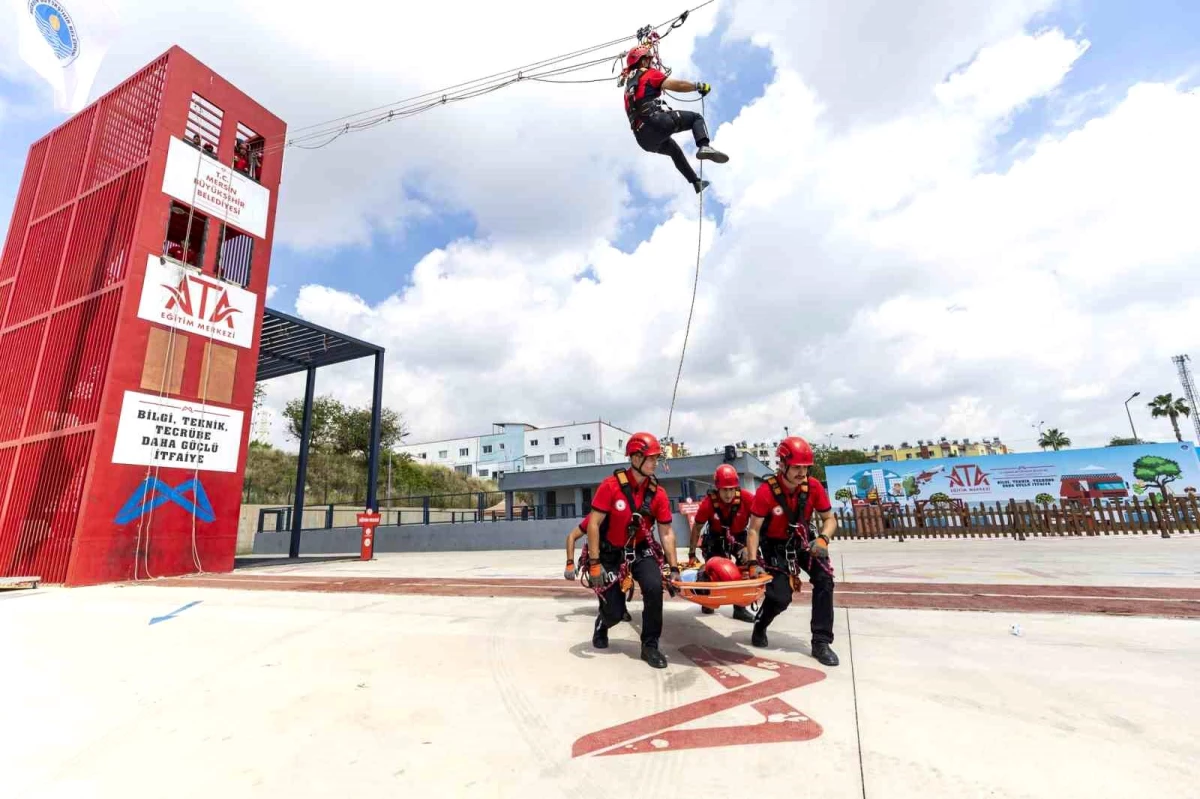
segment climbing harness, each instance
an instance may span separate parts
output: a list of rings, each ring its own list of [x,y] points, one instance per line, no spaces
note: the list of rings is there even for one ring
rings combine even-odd
[[[729,507],[728,516],[721,513],[721,506],[718,492],[714,490],[709,490],[708,497],[712,505],[714,514],[721,525],[724,538],[723,544],[725,552],[731,557],[736,558],[740,551],[744,549],[745,544],[738,542],[732,532],[733,523],[740,509],[741,499],[740,490]],[[710,523],[705,532],[705,537],[715,534]],[[702,549],[715,549],[712,547],[705,547],[702,540]]]
[[[601,586],[592,585],[589,572],[591,563],[587,542],[583,545],[579,559],[578,570],[581,584],[591,589],[604,602],[604,593],[616,582],[620,582],[622,591],[630,600],[633,589],[632,566],[643,557],[653,557],[666,578],[668,570],[665,564],[665,555],[660,543],[656,540],[650,527],[651,506],[658,489],[657,479],[652,476],[647,479],[641,503],[636,502],[633,486],[624,468],[615,470],[613,474],[632,512],[626,531],[626,541],[621,549],[622,559],[617,573],[605,572],[613,576]],[[601,523],[600,562],[603,568],[604,556],[612,553],[615,548],[607,539],[608,518]],[[645,534],[646,540],[642,546],[637,545],[639,533]]]
[[[787,573],[793,591],[802,590],[802,572],[799,562],[799,551],[809,552],[810,541],[807,525],[804,521],[804,512],[809,500],[809,486],[807,476],[801,485],[794,509],[788,505],[786,496],[775,475],[768,475],[764,480],[769,486],[773,496],[787,518],[788,536],[783,542],[782,546],[785,569],[778,569],[779,544],[773,544],[774,557],[770,558],[771,565],[764,565],[765,570],[777,573]],[[830,577],[834,574],[832,565],[828,558],[820,558],[810,553],[810,563],[817,563]]]

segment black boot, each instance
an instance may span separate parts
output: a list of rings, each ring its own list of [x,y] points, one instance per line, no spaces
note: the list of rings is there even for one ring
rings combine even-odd
[[[593,648],[598,649],[603,649],[607,648],[609,644],[607,631],[607,627],[602,616],[598,616],[596,620],[592,641]]]
[[[660,669],[665,668],[668,664],[666,658],[657,647],[652,647],[643,645],[641,651],[641,659],[648,663],[651,667]]]
[[[811,645],[812,656],[822,664],[831,667],[839,665],[839,660],[837,656],[830,647],[829,643],[821,642],[813,642]]]
[[[704,606],[702,606],[701,609],[702,614],[709,615],[713,614],[715,612],[714,609]]]
[[[623,614],[622,621],[627,622],[627,623],[632,622],[632,618],[627,609]]]
[[[753,623],[756,621],[755,616],[750,613],[745,607],[735,605],[733,612],[733,619],[744,622]]]
[[[692,183],[696,193],[699,194],[709,187],[712,184],[707,180],[698,179]]]
[[[765,648],[769,647],[766,631],[766,626],[760,622],[756,622],[753,628],[751,643],[754,647]]]

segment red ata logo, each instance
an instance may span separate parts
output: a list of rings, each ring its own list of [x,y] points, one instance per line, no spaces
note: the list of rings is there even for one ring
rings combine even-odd
[[[974,465],[959,465],[952,468],[949,477],[949,482],[951,487],[970,489],[985,486],[990,486],[986,473]]]
[[[175,288],[167,284],[161,285],[173,295],[166,305],[167,312],[177,307],[181,312],[205,322],[216,324],[224,321],[227,328],[234,329],[233,315],[242,311],[233,307],[229,300],[225,287],[219,283],[207,280],[197,275],[186,275]],[[198,295],[198,307],[193,304]]]

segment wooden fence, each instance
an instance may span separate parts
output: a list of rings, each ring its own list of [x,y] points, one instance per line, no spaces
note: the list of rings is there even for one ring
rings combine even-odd
[[[1130,502],[1043,504],[1013,500],[965,509],[947,505],[926,505],[921,511],[909,507],[883,508],[876,506],[858,506],[836,511],[839,538],[861,539],[918,537],[923,538],[1006,537],[1023,540],[1028,536],[1092,536],[1126,534],[1159,534],[1165,539],[1173,534],[1200,532],[1200,503],[1194,494],[1180,497],[1155,497],[1154,501],[1142,502],[1136,497]]]

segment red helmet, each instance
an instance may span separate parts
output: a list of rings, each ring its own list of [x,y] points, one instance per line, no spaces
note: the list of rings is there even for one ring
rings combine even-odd
[[[626,456],[640,455],[647,456],[662,455],[662,449],[656,437],[648,432],[638,432],[631,437],[626,446],[625,452]]]
[[[814,465],[814,458],[813,451],[809,443],[802,438],[793,435],[781,441],[776,451],[780,466],[784,469],[797,465],[810,466]]]
[[[714,476],[714,484],[717,489],[730,488],[738,488],[740,484],[739,478],[736,469],[732,466],[728,464],[723,464],[717,467]]]
[[[628,51],[626,58],[627,62],[627,69],[634,66],[644,57],[652,54],[652,48],[642,45],[640,45]]]
[[[740,569],[731,559],[723,557],[713,557],[706,560],[704,566],[705,574],[710,582],[721,582],[740,581],[742,577]]]

